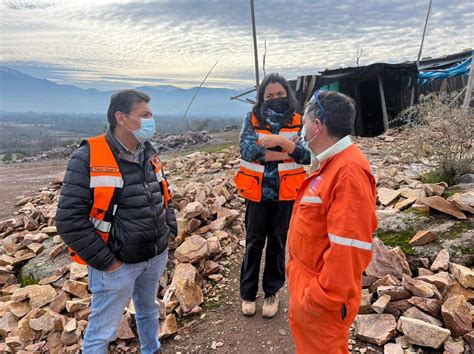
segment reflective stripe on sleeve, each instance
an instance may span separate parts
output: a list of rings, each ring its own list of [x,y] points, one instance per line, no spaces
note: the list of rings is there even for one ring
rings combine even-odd
[[[357,248],[367,250],[372,250],[372,243],[370,243],[354,239],[343,237],[336,235],[332,234],[328,234],[329,238],[331,242],[336,244]]]
[[[122,188],[123,184],[123,180],[122,177],[112,176],[91,176],[90,181],[90,188],[101,187],[109,187]]]

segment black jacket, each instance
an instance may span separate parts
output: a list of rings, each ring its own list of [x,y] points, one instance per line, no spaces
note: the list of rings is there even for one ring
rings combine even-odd
[[[170,237],[175,237],[177,232],[176,219],[171,205],[165,210],[161,188],[156,178],[150,160],[157,153],[151,144],[146,143],[144,153],[144,164],[134,162],[124,153],[109,131],[105,135],[118,163],[124,182],[117,210],[113,220],[113,224],[107,245],[102,239],[89,220],[89,215],[92,205],[93,191],[90,187],[90,174],[89,170],[90,150],[88,143],[84,142],[73,154],[68,164],[59,201],[56,222],[57,229],[66,244],[89,265],[99,270],[105,270],[118,260],[127,263],[138,263],[149,259],[165,251]]]

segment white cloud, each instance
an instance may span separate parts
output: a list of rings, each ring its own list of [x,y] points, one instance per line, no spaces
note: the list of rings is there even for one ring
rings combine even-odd
[[[31,63],[63,69],[63,81],[92,87],[95,80],[116,84],[137,84],[156,79],[157,84],[166,82],[183,86],[197,85],[217,59],[219,63],[209,81],[209,85],[243,87],[253,85],[253,55],[248,1],[236,0],[205,1],[201,0],[151,1],[76,0],[6,0],[0,4],[0,60],[4,63]],[[330,0],[271,1],[258,0],[256,12],[261,61],[264,39],[267,43],[266,72],[277,71],[291,78],[301,74],[313,73],[320,69],[354,65],[357,48],[364,48],[361,63],[406,61],[416,59],[428,1],[399,0],[391,1],[372,0],[368,1],[344,0],[335,5]],[[461,50],[472,45],[474,3],[470,0],[452,0],[448,2],[435,0],[423,54],[432,57]]]

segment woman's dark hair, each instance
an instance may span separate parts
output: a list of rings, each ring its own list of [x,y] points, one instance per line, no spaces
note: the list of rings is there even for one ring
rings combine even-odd
[[[287,119],[291,119],[293,113],[297,111],[299,104],[297,100],[294,92],[287,81],[284,77],[277,73],[271,73],[264,78],[259,87],[256,102],[253,107],[252,111],[255,115],[263,127],[265,125],[264,120],[260,115],[261,106],[264,101],[264,95],[266,87],[270,84],[274,83],[278,83],[282,85],[285,90],[287,94],[289,105],[289,110],[292,114]]]

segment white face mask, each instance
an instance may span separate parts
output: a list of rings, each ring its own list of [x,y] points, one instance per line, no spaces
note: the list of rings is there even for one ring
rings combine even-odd
[[[304,125],[301,131],[301,135],[303,147],[312,152],[310,147],[309,145],[321,134],[316,135],[309,141],[307,141],[306,137],[307,129],[306,131],[306,126]],[[316,122],[312,121],[308,126]]]

